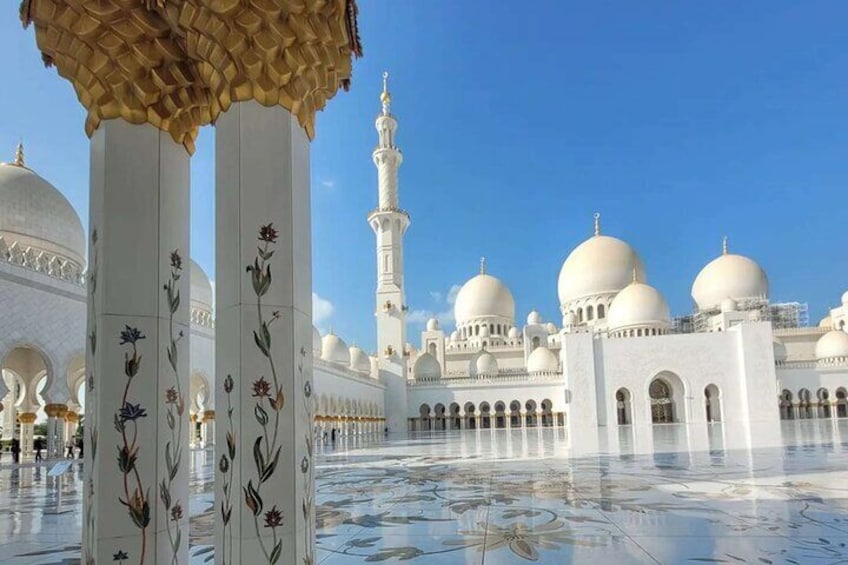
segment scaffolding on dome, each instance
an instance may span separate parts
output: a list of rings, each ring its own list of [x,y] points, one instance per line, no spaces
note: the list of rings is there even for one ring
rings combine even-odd
[[[758,311],[758,315],[751,318],[761,321],[771,321],[773,329],[784,329],[809,327],[809,312],[807,303],[794,302],[776,303],[770,304],[760,299],[753,299],[739,302],[737,306],[739,311]],[[675,317],[672,322],[672,333],[701,333],[710,331],[710,319],[720,313],[719,307],[704,311],[697,311],[692,314]]]
[[[768,309],[769,313],[769,318],[772,323],[773,329],[799,328],[809,326],[809,312],[807,303],[793,302],[786,302],[784,303],[776,303],[769,305]]]

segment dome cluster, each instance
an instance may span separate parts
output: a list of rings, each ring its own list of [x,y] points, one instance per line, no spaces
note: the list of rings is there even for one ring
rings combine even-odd
[[[361,373],[371,374],[371,357],[363,350],[356,345],[348,346],[343,339],[336,335],[331,331],[322,337],[313,325],[313,354],[326,362]]]

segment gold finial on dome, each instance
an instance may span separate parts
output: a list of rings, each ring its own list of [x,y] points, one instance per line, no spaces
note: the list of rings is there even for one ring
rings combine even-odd
[[[486,274],[486,258],[481,256],[480,261],[480,274]]]
[[[594,235],[599,237],[600,233],[600,217],[601,217],[599,212],[595,212],[593,218],[594,216]]]
[[[639,283],[637,269],[635,266],[632,270],[632,283]]]
[[[722,243],[722,249],[723,255],[727,255],[728,253],[728,237],[724,235]]]
[[[23,145],[20,141],[17,146],[15,154],[14,165],[21,167],[25,167],[24,158],[24,154]]]
[[[388,89],[388,81],[389,73],[385,70],[382,75],[383,79],[383,90],[380,97],[382,104],[383,115],[388,115],[390,112],[391,95]]]

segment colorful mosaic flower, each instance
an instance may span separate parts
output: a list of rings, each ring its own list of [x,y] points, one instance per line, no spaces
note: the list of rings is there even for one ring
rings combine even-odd
[[[274,528],[278,527],[282,525],[282,515],[280,511],[278,511],[276,505],[273,508],[265,513],[265,528]]]
[[[270,243],[274,243],[278,236],[277,230],[272,227],[273,223],[269,223],[269,224],[262,226],[259,231],[259,235],[258,240]]]
[[[269,397],[271,388],[270,383],[263,377],[253,383],[253,397],[257,397],[260,398],[265,397]]]
[[[131,327],[127,325],[124,330],[120,332],[120,344],[123,345],[129,343],[134,344],[138,341],[147,338],[141,332],[138,328]]]

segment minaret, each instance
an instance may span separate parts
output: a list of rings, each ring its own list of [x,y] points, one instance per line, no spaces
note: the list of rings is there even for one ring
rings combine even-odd
[[[402,161],[402,154],[395,144],[395,134],[398,123],[390,111],[391,97],[388,88],[388,73],[383,72],[382,110],[375,122],[378,135],[378,143],[372,155],[378,174],[379,203],[377,208],[369,214],[368,220],[376,236],[377,272],[376,307],[378,355],[378,366],[381,377],[387,385],[385,402],[387,423],[390,432],[403,432],[407,430],[407,398],[406,394],[407,366],[405,353],[406,339],[406,310],[403,279],[403,236],[410,223],[408,214],[399,208],[398,189],[398,169]]]

